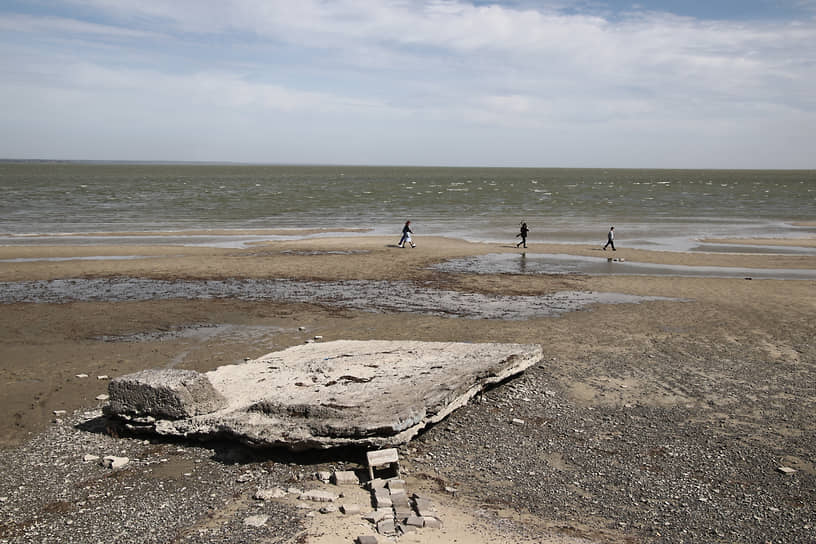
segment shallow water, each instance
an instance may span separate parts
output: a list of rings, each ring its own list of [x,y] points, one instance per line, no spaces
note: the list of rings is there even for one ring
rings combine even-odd
[[[66,303],[78,301],[111,302],[180,299],[207,299],[230,298],[255,301],[269,300],[278,302],[319,304],[375,312],[404,312],[460,318],[520,320],[543,317],[554,317],[596,304],[618,304],[677,299],[610,293],[568,291],[538,296],[514,296],[486,295],[428,288],[419,288],[411,282],[397,281],[361,281],[315,282],[287,280],[261,280],[247,279],[192,281],[171,281],[131,278],[82,279],[83,278],[45,281],[0,282],[0,303]]]
[[[528,253],[514,254],[502,253],[450,260],[433,267],[444,272],[483,274],[553,274],[622,275],[635,275],[689,277],[804,280],[816,280],[816,270],[802,269],[766,269],[727,267],[669,265],[622,261],[617,258],[609,251],[605,257],[587,257],[562,254],[540,254]]]
[[[267,235],[205,235],[169,237],[29,237],[39,233],[135,232],[177,231],[203,229],[362,228],[374,234],[398,236],[405,220],[411,218],[415,237],[445,235],[469,240],[508,243],[514,240],[521,220],[530,224],[530,242],[581,243],[603,244],[609,225],[615,225],[620,246],[684,251],[696,247],[703,238],[777,237],[816,233],[814,228],[795,227],[790,222],[812,220],[816,198],[816,171],[635,170],[494,168],[450,168],[169,164],[15,163],[0,161],[0,244],[38,243],[127,244],[171,243],[241,247],[252,241],[287,238]]]

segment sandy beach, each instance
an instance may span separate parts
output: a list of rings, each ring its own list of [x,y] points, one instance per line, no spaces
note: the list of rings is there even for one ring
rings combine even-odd
[[[521,301],[561,292],[613,293],[667,299],[637,303],[597,304],[551,317],[503,319],[438,315],[413,309],[339,306],[323,300],[290,302],[270,299],[162,296],[151,299],[45,302],[5,302],[0,313],[0,376],[4,389],[0,427],[0,542],[59,542],[61,534],[75,533],[75,543],[115,538],[120,542],[270,542],[342,543],[372,532],[370,523],[336,513],[307,516],[296,500],[254,501],[251,494],[260,486],[320,486],[310,475],[319,470],[360,467],[360,452],[308,455],[254,451],[232,444],[181,443],[123,434],[101,421],[97,396],[106,392],[107,379],[148,368],[210,370],[299,344],[314,338],[533,343],[542,345],[546,357],[539,365],[467,405],[399,450],[409,488],[430,495],[446,525],[402,537],[399,542],[809,542],[816,526],[816,319],[816,281],[629,275],[446,273],[431,266],[449,259],[522,253],[511,244],[472,243],[448,238],[417,237],[417,249],[398,249],[394,238],[339,235],[259,243],[243,249],[162,245],[0,246],[0,282],[7,286],[22,282],[143,278],[184,285],[216,280],[278,280],[321,282],[406,282],[417,289]],[[620,248],[614,254],[591,246],[530,243],[526,254],[564,254],[666,265],[760,269],[816,270],[816,255],[658,252]],[[124,452],[136,462],[115,473],[82,460],[83,453]],[[813,248],[814,238],[750,241]],[[242,520],[260,512],[275,520],[252,528]],[[109,510],[110,523],[94,512]],[[738,245],[745,240],[714,240]]]

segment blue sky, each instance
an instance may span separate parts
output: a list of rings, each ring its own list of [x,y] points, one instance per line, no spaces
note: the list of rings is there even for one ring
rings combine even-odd
[[[643,1],[635,3],[616,0],[488,1],[267,0],[8,0],[0,2],[0,158],[122,160],[228,161],[267,163],[600,167],[735,168],[816,168],[816,0]]]

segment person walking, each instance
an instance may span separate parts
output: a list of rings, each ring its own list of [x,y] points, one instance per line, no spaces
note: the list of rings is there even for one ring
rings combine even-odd
[[[417,246],[413,242],[411,237],[412,231],[410,228],[411,221],[409,219],[405,224],[402,231],[402,236],[398,244],[398,247],[403,248],[405,247],[404,243],[408,242],[413,249]]]
[[[516,235],[516,237],[521,237],[521,241],[516,245],[517,249],[521,244],[525,248],[527,248],[526,241],[527,235],[529,231],[528,227],[526,222],[522,222],[521,225],[519,234]]]
[[[616,250],[614,244],[614,226],[612,226],[609,231],[608,234],[608,238],[607,243],[603,246],[603,250],[606,250],[607,246],[611,245],[613,251],[615,251]]]

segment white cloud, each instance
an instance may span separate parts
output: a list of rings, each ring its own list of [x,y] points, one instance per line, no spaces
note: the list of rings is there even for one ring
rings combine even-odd
[[[691,138],[717,146],[726,127],[746,141],[746,157],[757,144],[748,137],[762,126],[773,126],[782,141],[793,141],[785,133],[786,120],[798,118],[810,123],[816,110],[816,21],[706,21],[663,13],[639,11],[614,19],[584,14],[564,15],[555,4],[534,10],[515,4],[480,6],[461,1],[304,0],[300,1],[83,0],[81,12],[96,11],[95,23],[66,17],[1,14],[0,68],[13,75],[2,94],[21,103],[5,103],[4,108],[36,113],[39,100],[76,100],[92,111],[95,104],[106,104],[106,110],[143,108],[143,123],[150,121],[151,109],[174,110],[191,118],[217,111],[219,119],[282,116],[274,122],[298,123],[329,134],[345,123],[376,131],[372,123],[409,124],[418,136],[423,131],[521,131],[562,146],[552,135],[595,130],[607,123],[604,134],[615,134],[615,125],[633,141],[650,142],[659,131],[666,139]],[[791,142],[804,158],[806,144]],[[602,139],[583,138],[602,149]],[[49,43],[62,46],[48,53]],[[0,155],[7,154],[0,138]],[[500,160],[501,147],[492,152]],[[474,162],[485,157],[475,152]]]

